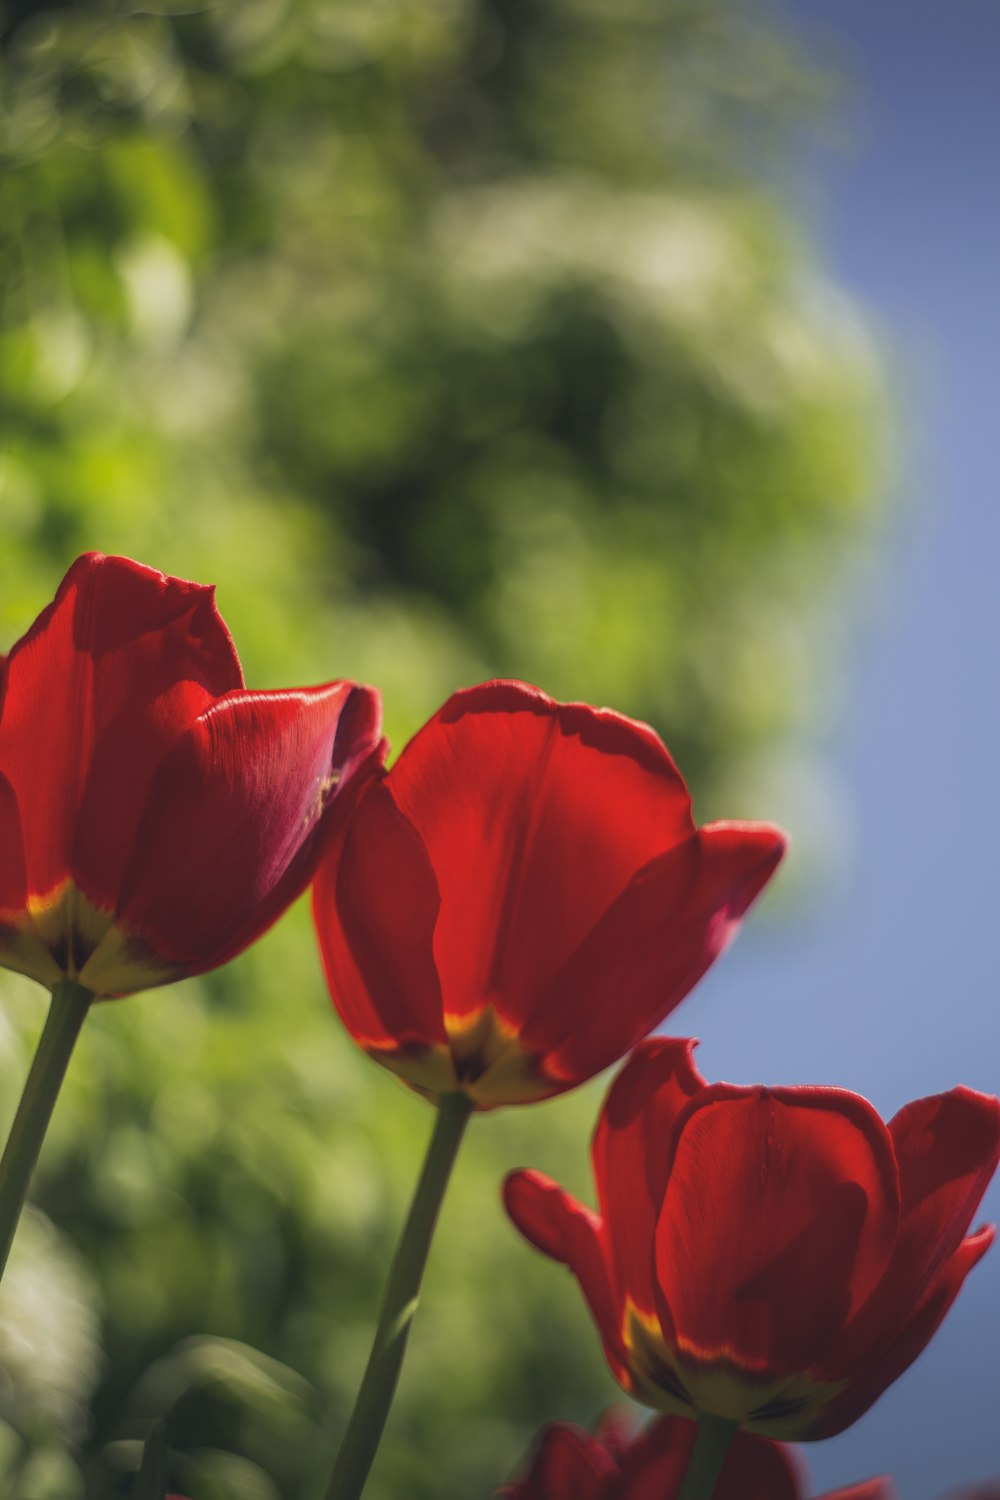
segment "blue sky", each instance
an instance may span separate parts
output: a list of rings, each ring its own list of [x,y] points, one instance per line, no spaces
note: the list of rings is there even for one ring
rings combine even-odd
[[[907,1100],[959,1084],[1000,1092],[1000,997],[995,939],[1000,841],[998,619],[1000,534],[1000,2],[992,0],[783,0],[795,27],[824,61],[846,74],[847,92],[825,136],[807,142],[790,192],[812,224],[831,274],[867,308],[889,361],[897,455],[893,513],[877,570],[843,606],[858,615],[844,715],[823,746],[850,794],[858,824],[852,872],[834,898],[781,930],[759,923],[706,981],[684,1019],[706,1037],[699,1058],[707,1075],[749,1081],[838,1083],[867,1094],[886,1116]],[[892,1473],[904,1500],[933,1500],[960,1483],[1000,1475],[1000,1249],[997,1245],[971,1277],[944,1326],[912,1370],[849,1433],[807,1451],[816,1492],[879,1472]],[[1000,1185],[993,1185],[982,1216],[1000,1221]]]

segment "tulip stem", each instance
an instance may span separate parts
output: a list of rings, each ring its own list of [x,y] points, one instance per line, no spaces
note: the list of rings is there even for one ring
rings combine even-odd
[[[730,1444],[738,1429],[738,1422],[704,1413],[699,1419],[695,1439],[682,1487],[676,1500],[709,1500],[713,1493]]]
[[[37,1159],[72,1052],[93,998],[92,991],[67,978],[54,985],[50,1007],[0,1165],[0,1278],[5,1269]]]
[[[420,1287],[438,1215],[473,1104],[466,1094],[458,1092],[444,1095],[439,1102],[436,1121],[411,1206],[395,1254],[385,1292],[371,1353],[326,1494],[326,1500],[359,1500],[377,1450],[396,1387],[412,1322],[418,1305]]]

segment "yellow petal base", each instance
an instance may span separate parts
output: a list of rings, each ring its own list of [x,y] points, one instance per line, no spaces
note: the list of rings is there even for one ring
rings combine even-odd
[[[449,1045],[389,1049],[374,1042],[362,1042],[371,1056],[421,1094],[436,1101],[443,1095],[460,1091],[473,1100],[476,1109],[482,1111],[513,1104],[537,1102],[557,1092],[551,1080],[540,1070],[535,1059],[522,1049],[517,1030],[501,1016],[493,1005],[488,1003],[467,1015],[444,1015]]]
[[[689,1349],[673,1348],[664,1340],[658,1319],[629,1304],[623,1327],[628,1363],[626,1386],[641,1402],[661,1411],[693,1417],[706,1413],[737,1422],[740,1429],[776,1440],[791,1441],[805,1437],[815,1426],[817,1413],[844,1388],[846,1381],[818,1381],[806,1372],[792,1374],[760,1371],[741,1364],[733,1352],[709,1355]]]
[[[102,999],[164,984],[178,977],[177,968],[158,958],[145,941],[116,924],[115,915],[91,902],[70,879],[49,893],[28,898],[27,911],[0,914],[0,964],[35,979],[49,988],[66,979],[74,980]]]

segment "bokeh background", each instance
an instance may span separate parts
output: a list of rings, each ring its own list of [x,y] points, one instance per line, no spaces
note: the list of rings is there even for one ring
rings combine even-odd
[[[988,957],[996,881],[995,507],[997,206],[990,144],[999,126],[1000,15],[989,0],[784,0],[146,0],[0,4],[0,647],[21,634],[80,549],[120,551],[179,575],[213,581],[254,687],[352,676],[380,684],[397,747],[454,687],[504,673],[648,718],[666,737],[693,785],[699,817],[764,816],[788,824],[796,853],[766,910],[675,1020],[701,1036],[709,1076],[840,1083],[866,1091],[883,1110],[956,1082],[997,1089],[996,985]],[[303,906],[220,974],[100,1009],[89,1020],[55,1119],[0,1302],[0,1490],[15,1500],[112,1500],[126,1494],[149,1423],[166,1420],[176,1486],[200,1500],[308,1500],[324,1478],[362,1367],[385,1267],[431,1121],[423,1104],[353,1051],[331,1013]],[[574,1286],[522,1246],[500,1215],[495,1185],[509,1165],[535,1165],[588,1192],[584,1146],[603,1086],[475,1122],[449,1199],[371,1500],[488,1497],[545,1418],[590,1418],[616,1396]],[[809,1454],[818,1485],[892,1471],[909,1500],[1000,1470],[992,1351],[1000,1316],[998,1256],[977,1271],[932,1349],[857,1428]],[[0,975],[0,1113],[11,1117],[45,1007],[41,990]]]

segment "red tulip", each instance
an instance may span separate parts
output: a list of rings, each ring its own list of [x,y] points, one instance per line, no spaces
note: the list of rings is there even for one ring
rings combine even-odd
[[[618,1059],[680,1002],[725,946],[779,862],[785,845],[781,832],[767,825],[720,823],[696,829],[686,785],[662,743],[649,727],[609,711],[556,702],[523,683],[495,682],[454,694],[414,738],[385,777],[367,784],[342,836],[328,847],[314,886],[314,913],[330,990],[347,1028],[362,1046],[415,1089],[433,1098],[461,1090],[481,1109],[545,1098],[573,1087]]]
[[[696,1424],[680,1417],[664,1416],[630,1439],[620,1422],[602,1421],[595,1435],[568,1424],[553,1424],[544,1429],[526,1475],[497,1492],[497,1500],[677,1500],[694,1444]],[[713,1493],[713,1500],[803,1500],[807,1486],[802,1464],[793,1449],[741,1432],[731,1444]],[[823,1500],[893,1500],[896,1491],[888,1479],[876,1479],[830,1493]]]
[[[751,1432],[782,1439],[827,1437],[854,1422],[921,1352],[994,1235],[990,1227],[963,1237],[1000,1156],[1000,1101],[962,1088],[906,1106],[886,1127],[865,1099],[833,1088],[749,1088],[706,1083],[694,1068],[691,1043],[659,1038],[639,1047],[610,1089],[594,1138],[593,1159],[601,1212],[598,1216],[535,1172],[514,1172],[505,1185],[506,1205],[518,1228],[538,1249],[569,1266],[581,1283],[617,1378],[642,1401],[667,1412],[724,1416]]]
[[[101,996],[124,993],[210,969],[229,959],[261,934],[310,880],[327,812],[344,783],[376,752],[380,704],[376,692],[344,681],[304,690],[247,691],[236,652],[209,588],[172,578],[123,558],[87,554],[72,566],[54,598],[0,666],[0,963],[51,986],[69,977]]]

